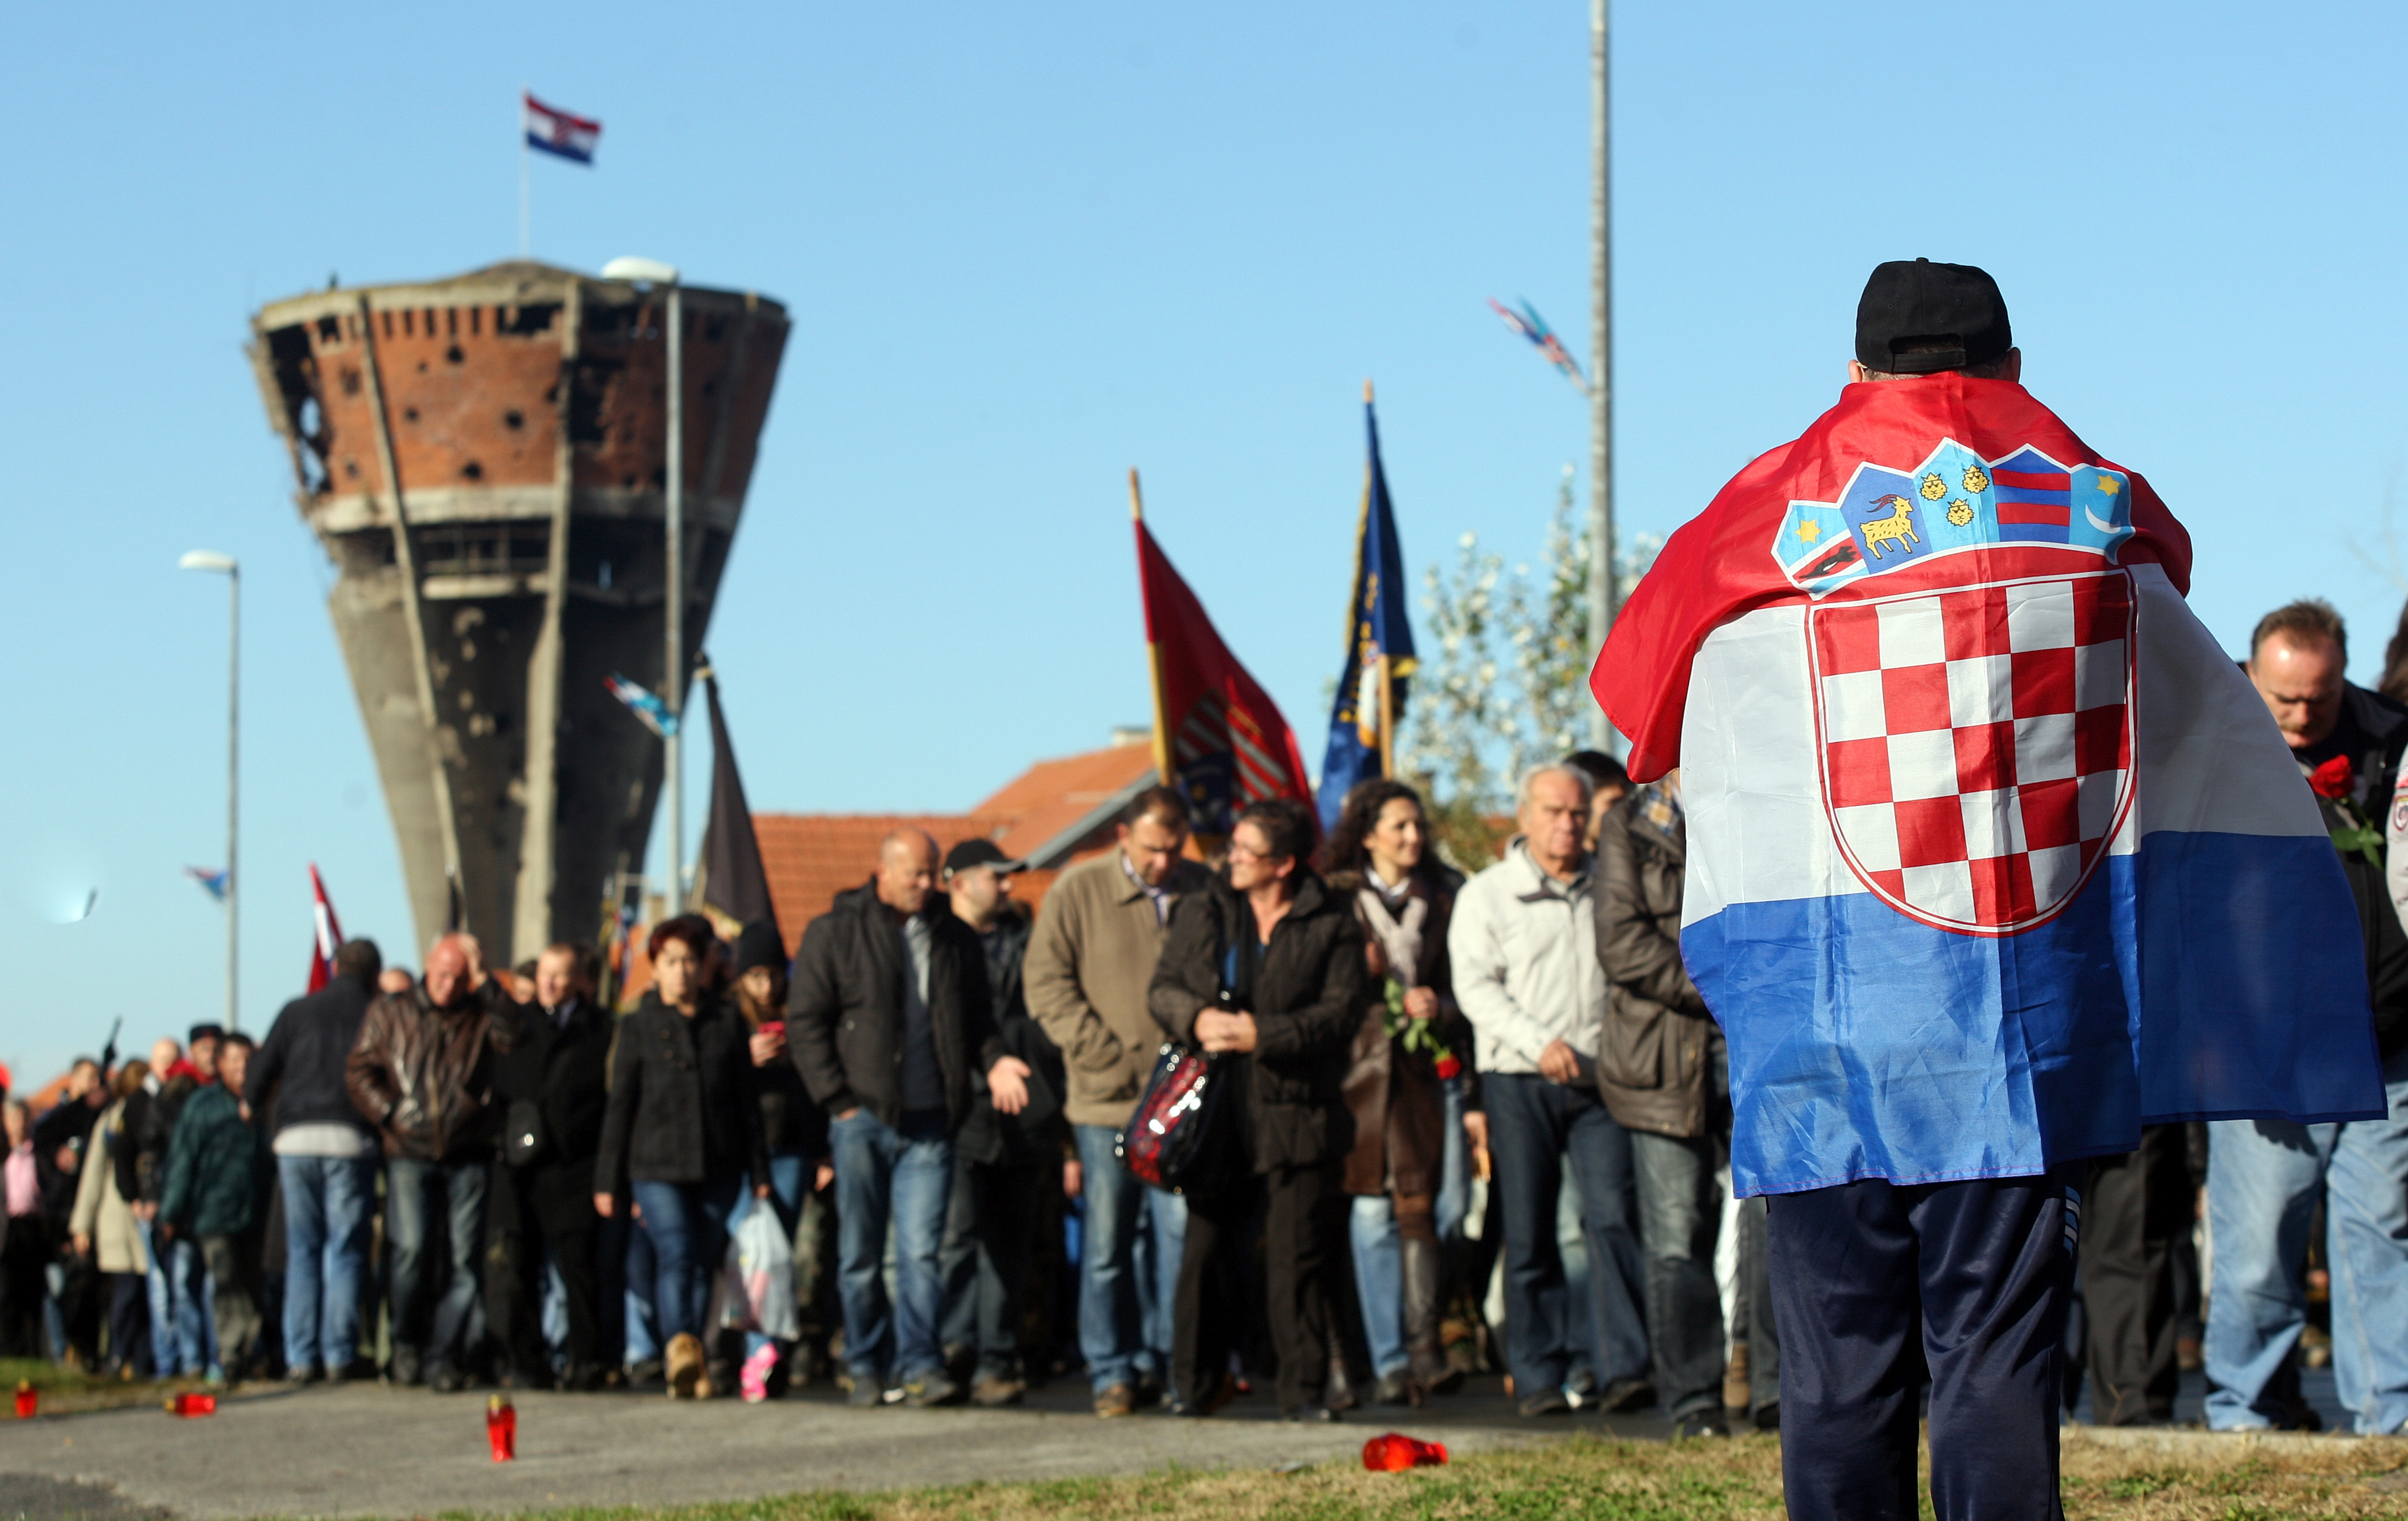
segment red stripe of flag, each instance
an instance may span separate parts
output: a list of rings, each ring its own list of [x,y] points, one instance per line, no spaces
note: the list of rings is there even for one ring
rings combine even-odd
[[[1994,470],[1991,477],[1998,485],[2028,490],[2070,491],[2071,481],[2069,473],[2038,473]]]
[[[1998,521],[2002,524],[2031,524],[2065,526],[2070,524],[2070,506],[2015,502],[2000,500],[1996,507]]]

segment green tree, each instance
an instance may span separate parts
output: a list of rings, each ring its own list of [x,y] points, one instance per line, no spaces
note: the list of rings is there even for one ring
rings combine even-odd
[[[1398,768],[1429,799],[1434,835],[1442,854],[1460,869],[1476,869],[1493,859],[1512,834],[1512,795],[1515,779],[1528,768],[1586,745],[1592,699],[1585,685],[1592,651],[1587,596],[1591,544],[1575,512],[1572,468],[1565,466],[1539,567],[1517,564],[1509,576],[1501,556],[1481,549],[1475,533],[1461,536],[1451,566],[1432,565],[1426,576],[1423,650]],[[1622,545],[1617,569],[1625,596],[1654,560],[1662,540],[1641,534]]]

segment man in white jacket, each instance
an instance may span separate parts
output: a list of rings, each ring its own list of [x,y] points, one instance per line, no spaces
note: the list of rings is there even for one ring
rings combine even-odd
[[[1592,783],[1577,768],[1552,764],[1526,772],[1517,789],[1518,835],[1501,861],[1467,882],[1457,898],[1449,937],[1455,997],[1473,1026],[1505,1224],[1506,1354],[1521,1414],[1537,1417],[1571,1409],[1564,1385],[1574,1358],[1563,1262],[1556,1245],[1556,1207],[1567,1155],[1579,1189],[1589,1257],[1589,1306],[1601,1401],[1608,1410],[1634,1409],[1652,1400],[1633,1210],[1630,1140],[1604,1107],[1594,1079],[1607,992],[1596,954],[1587,821]]]

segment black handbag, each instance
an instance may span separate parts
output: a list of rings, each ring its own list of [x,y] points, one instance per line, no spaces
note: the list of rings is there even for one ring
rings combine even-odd
[[[1208,1191],[1226,1181],[1234,1116],[1226,1112],[1233,1100],[1226,1096],[1241,1066],[1172,1041],[1161,1046],[1153,1072],[1125,1126],[1116,1140],[1115,1153],[1130,1172],[1151,1185],[1179,1193]],[[1238,1006],[1231,985],[1238,976],[1235,947],[1226,954],[1218,1004],[1224,1012]]]

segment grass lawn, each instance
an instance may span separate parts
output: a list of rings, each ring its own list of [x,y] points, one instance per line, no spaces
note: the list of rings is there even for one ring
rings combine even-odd
[[[658,1511],[561,1511],[538,1513],[527,1521],[1138,1521],[1141,1518],[1200,1515],[1229,1521],[1689,1521],[1781,1514],[1778,1440],[1752,1435],[1726,1442],[1647,1443],[1580,1439],[1463,1456],[1448,1467],[1394,1475],[1365,1473],[1350,1463],[1295,1471],[1172,1470],[1140,1477],[986,1485],[867,1494],[820,1492],[767,1500]],[[2408,1441],[2250,1443],[2237,1439],[2178,1438],[2162,1449],[2109,1444],[2069,1432],[2065,1458],[2066,1511],[2074,1521],[2272,1521],[2276,1518],[2408,1517],[2408,1473],[2399,1486],[2372,1483],[2408,1464]]]
[[[199,1379],[117,1381],[91,1375],[42,1359],[0,1358],[0,1398],[11,1397],[21,1382],[30,1382],[38,1393],[40,1413],[66,1413],[163,1402],[177,1393],[205,1387]],[[7,1419],[12,1406],[0,1404],[0,1420]]]

